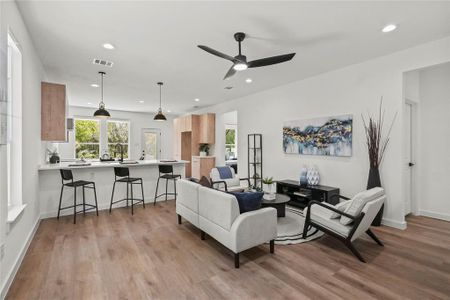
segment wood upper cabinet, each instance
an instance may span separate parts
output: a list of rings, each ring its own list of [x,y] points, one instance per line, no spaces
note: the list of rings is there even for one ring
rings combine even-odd
[[[41,84],[41,140],[46,141],[66,141],[66,85],[43,82]]]
[[[200,128],[199,143],[202,144],[215,144],[215,114],[213,113],[208,113],[200,116]]]

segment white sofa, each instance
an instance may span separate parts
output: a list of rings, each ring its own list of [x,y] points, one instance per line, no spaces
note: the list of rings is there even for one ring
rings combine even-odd
[[[178,223],[181,224],[181,216],[201,230],[201,238],[205,239],[205,233],[211,236],[233,252],[235,259],[235,267],[239,269],[239,253],[248,249],[270,241],[270,252],[274,253],[274,240],[277,235],[277,214],[275,208],[263,208],[255,211],[247,212],[240,214],[238,202],[235,196],[214,189],[203,187],[196,183],[184,179],[177,182],[179,192],[176,204],[176,212],[178,216]]]

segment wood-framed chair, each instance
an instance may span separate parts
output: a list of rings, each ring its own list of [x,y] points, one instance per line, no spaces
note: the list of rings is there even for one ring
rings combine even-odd
[[[361,206],[359,212],[355,215],[340,210],[332,205],[314,200],[309,203],[307,208],[304,228],[303,237],[306,238],[309,226],[314,227],[338,239],[345,244],[356,257],[362,262],[366,262],[362,256],[353,245],[354,241],[365,233],[371,237],[379,246],[385,246],[370,229],[371,223],[384,203],[386,198],[383,190],[383,194],[375,199],[364,199],[363,193],[357,194],[361,197],[358,200]],[[346,224],[339,219],[346,217],[350,224]],[[337,217],[332,216],[337,214]],[[353,198],[351,201],[355,201]]]

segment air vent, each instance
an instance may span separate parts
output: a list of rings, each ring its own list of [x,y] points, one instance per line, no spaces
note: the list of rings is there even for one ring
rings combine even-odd
[[[114,63],[113,62],[100,59],[94,59],[93,62],[93,64],[98,65],[106,66],[108,67],[112,67]]]
[[[224,88],[224,89],[229,90],[233,89],[233,87],[231,86],[227,86],[225,87]]]

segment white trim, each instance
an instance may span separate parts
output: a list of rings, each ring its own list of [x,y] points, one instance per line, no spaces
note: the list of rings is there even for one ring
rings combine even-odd
[[[23,204],[19,205],[15,205],[8,207],[8,210],[7,223],[13,223],[19,216],[24,210],[27,205],[28,204]]]
[[[382,220],[382,224],[387,226],[399,229],[404,230],[407,228],[407,223],[405,221],[401,221],[401,222],[388,219],[383,218]]]
[[[6,279],[3,286],[1,287],[0,294],[0,299],[4,299],[14,279],[26,253],[31,243],[40,224],[40,219],[39,217],[36,221],[34,226],[32,230],[29,234],[26,240],[26,242],[20,252],[14,264],[12,269],[7,273]]]
[[[427,211],[423,210],[419,210],[419,211],[418,215],[428,217],[442,220],[446,221],[450,221],[450,214],[448,214],[437,212]]]

